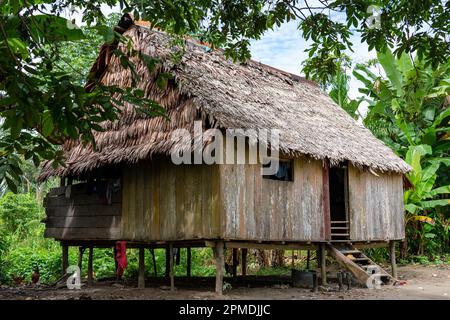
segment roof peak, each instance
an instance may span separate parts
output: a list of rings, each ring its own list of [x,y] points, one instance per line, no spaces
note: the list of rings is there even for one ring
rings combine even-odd
[[[308,83],[318,87],[318,85],[315,81],[311,80],[299,75],[286,71],[253,59],[250,59],[244,62],[240,62],[241,64],[252,63],[261,67],[272,73],[277,73],[287,77],[291,80],[301,83]],[[223,54],[224,50],[220,48],[214,48],[210,43],[203,42],[188,35],[185,35],[184,37],[186,41],[190,42],[192,44],[203,47],[206,47],[212,50],[221,52]],[[134,26],[157,32],[162,33],[166,35],[170,35],[168,33],[161,29],[157,27],[152,27],[150,22],[143,20],[138,20],[134,21]]]

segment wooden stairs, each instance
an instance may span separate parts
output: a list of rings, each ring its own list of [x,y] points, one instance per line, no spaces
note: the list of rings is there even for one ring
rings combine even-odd
[[[379,275],[379,279],[383,284],[387,284],[391,281],[397,281],[393,277],[360,251],[351,245],[333,241],[333,244],[328,244],[327,250],[329,255],[333,257],[339,264],[350,272],[361,285],[367,286],[367,282],[372,275],[378,273]],[[372,277],[373,280],[376,277]]]
[[[331,221],[331,241],[334,242],[343,242],[341,243],[349,242],[349,235],[350,237],[349,230],[349,221]]]

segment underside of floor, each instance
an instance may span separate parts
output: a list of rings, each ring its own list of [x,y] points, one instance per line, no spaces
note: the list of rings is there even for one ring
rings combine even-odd
[[[167,283],[170,289],[175,290],[175,280],[174,269],[174,265],[178,248],[187,248],[187,282],[191,280],[191,247],[209,247],[213,249],[216,264],[215,289],[216,293],[221,294],[224,288],[224,278],[236,283],[259,282],[292,283],[295,273],[293,270],[291,279],[285,277],[271,278],[266,279],[247,275],[247,257],[248,249],[252,248],[266,250],[308,250],[308,267],[309,265],[309,251],[316,251],[318,269],[314,270],[303,270],[311,275],[312,287],[316,289],[318,284],[324,286],[328,285],[328,280],[332,278],[340,282],[350,276],[353,282],[365,287],[369,287],[386,284],[396,280],[395,247],[395,241],[389,241],[392,269],[392,276],[357,248],[358,245],[352,245],[349,241],[341,242],[317,243],[262,243],[214,240],[201,241],[197,240],[190,242],[164,242],[148,244],[134,243],[127,244],[127,248],[135,248],[139,250],[139,266],[138,287],[143,288],[146,282],[145,275],[145,249],[150,250],[154,254],[153,249],[158,248],[166,248],[166,271],[164,277],[159,278]],[[92,258],[94,248],[103,248],[114,247],[114,242],[67,241],[62,243],[62,264],[64,272],[68,267],[68,246],[75,246],[79,248],[79,267],[85,250],[89,249],[88,272],[88,285],[93,285],[93,267]],[[328,270],[327,256],[334,259],[341,267],[339,272]],[[224,258],[224,252],[227,248],[232,250],[233,262],[226,263]],[[385,243],[358,244],[362,247],[388,245]],[[240,264],[241,276],[237,275],[238,265]],[[238,249],[240,249],[240,259],[237,259]],[[227,275],[231,275],[231,280],[227,279]]]

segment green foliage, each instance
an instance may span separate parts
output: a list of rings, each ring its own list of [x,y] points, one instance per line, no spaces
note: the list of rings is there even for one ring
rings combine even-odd
[[[31,276],[35,268],[39,266],[40,278],[41,283],[51,283],[57,280],[61,274],[61,257],[60,250],[55,250],[58,248],[51,250],[41,247],[31,247],[24,245],[13,248],[7,257],[6,277],[10,282],[12,276],[23,276],[25,284],[31,282]]]
[[[50,7],[45,7],[24,2],[17,9],[16,5],[5,5],[0,9],[0,116],[5,120],[1,122],[0,159],[0,183],[5,182],[10,190],[15,192],[23,174],[20,164],[23,159],[32,161],[36,167],[44,158],[54,160],[55,164],[63,162],[61,149],[57,147],[69,138],[75,139],[79,137],[86,143],[93,143],[93,132],[101,130],[100,123],[106,120],[115,120],[124,101],[133,101],[137,108],[151,115],[162,114],[163,110],[153,101],[143,97],[139,90],[132,88],[107,87],[97,83],[99,79],[89,79],[97,86],[87,93],[82,82],[97,52],[101,36],[111,28],[104,25],[100,28],[88,26],[83,31],[59,15],[60,9],[67,4],[59,2]],[[130,42],[114,32],[114,42]],[[121,61],[127,61],[135,52],[121,55]],[[123,95],[123,100],[118,101],[113,95]],[[114,54],[121,51],[113,50]]]
[[[29,194],[18,194],[8,193],[0,199],[0,228],[9,235],[15,237],[16,240],[22,240],[32,233],[36,226],[43,217],[43,212],[42,207],[38,204],[33,195]]]
[[[349,91],[349,85],[350,77],[348,74],[351,64],[350,57],[344,56],[338,63],[338,67],[339,69],[335,75],[329,77],[325,84],[323,84],[324,89],[328,91],[329,96],[331,97],[333,101],[346,111],[351,117],[356,119],[360,115],[358,109],[361,102],[362,101],[350,99],[348,95]],[[321,76],[314,71],[309,75],[312,79],[320,83]]]
[[[450,217],[448,213],[450,186],[450,181],[448,173],[450,144],[450,117],[448,97],[450,93],[448,82],[450,75],[450,61],[440,65],[434,69],[417,55],[415,59],[405,54],[397,58],[388,50],[383,53],[378,53],[378,61],[384,72],[384,76],[373,73],[373,64],[357,65],[353,73],[365,86],[359,90],[364,96],[358,100],[369,103],[368,113],[363,122],[371,131],[388,145],[412,167],[412,171],[405,175],[411,187],[404,194],[406,214],[406,227],[409,253],[423,255],[448,251]]]

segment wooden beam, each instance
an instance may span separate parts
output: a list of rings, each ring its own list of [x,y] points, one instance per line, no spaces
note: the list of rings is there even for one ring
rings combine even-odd
[[[154,271],[154,276],[157,277],[157,267],[156,263],[155,252],[153,248],[151,249],[150,249],[152,256],[153,265]]]
[[[91,246],[89,247],[88,262],[88,286],[93,286],[93,247]]]
[[[391,270],[392,276],[393,278],[397,279],[397,273],[396,256],[395,241],[390,241],[389,245],[390,249]]]
[[[186,269],[187,277],[191,277],[191,248],[189,247],[185,249],[187,249],[187,264]]]
[[[139,265],[138,284],[138,288],[145,288],[145,249],[143,248],[139,248]]]
[[[316,247],[313,245],[304,244],[288,243],[284,244],[276,243],[266,243],[244,242],[239,242],[232,241],[228,242],[225,242],[225,248],[243,248],[250,249],[273,250],[302,250],[313,249]]]
[[[237,271],[238,261],[237,256],[238,250],[237,248],[233,248],[232,251],[232,276],[234,279],[237,275]]]
[[[247,258],[248,250],[247,248],[243,248],[241,249],[242,259],[242,276],[246,276],[247,270]]]
[[[169,244],[169,265],[170,284],[170,288],[172,292],[173,291],[175,290],[174,281],[174,268],[173,249],[173,244]]]
[[[61,243],[62,249],[62,274],[65,275],[66,273],[66,271],[69,265],[69,246],[63,243]]]
[[[223,289],[224,259],[224,242],[222,241],[218,241],[217,240],[215,249],[216,267],[216,281],[215,290],[216,294],[221,295],[223,294]]]

